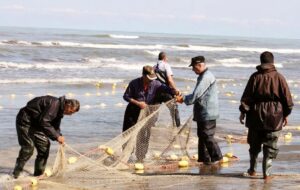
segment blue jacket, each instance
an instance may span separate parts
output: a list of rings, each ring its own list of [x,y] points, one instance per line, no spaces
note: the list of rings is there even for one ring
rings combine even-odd
[[[198,76],[196,86],[192,94],[185,96],[184,97],[184,101],[186,105],[189,105],[194,104],[194,116],[193,120],[196,121],[212,120],[216,120],[219,116],[218,97],[216,80],[214,76],[210,71],[207,70]]]

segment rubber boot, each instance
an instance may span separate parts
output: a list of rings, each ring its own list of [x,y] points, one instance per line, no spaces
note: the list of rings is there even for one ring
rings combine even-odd
[[[17,160],[16,163],[13,173],[13,176],[15,179],[19,177],[20,173],[22,172],[26,162],[20,161]]]
[[[35,176],[39,176],[43,174],[45,170],[47,161],[47,159],[41,158],[36,158],[35,162],[34,175]]]
[[[250,168],[247,170],[249,171],[247,171],[250,176],[254,176],[256,175],[257,161],[257,155],[250,154]]]
[[[264,179],[266,179],[270,178],[271,174],[272,163],[272,159],[268,158],[269,157],[264,157],[263,160],[263,173]]]

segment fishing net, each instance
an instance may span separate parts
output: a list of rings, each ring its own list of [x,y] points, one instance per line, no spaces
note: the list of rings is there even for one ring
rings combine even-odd
[[[53,188],[60,187],[64,186],[64,189],[69,188],[83,188],[87,189],[100,188],[106,179],[106,183],[112,182],[112,186],[134,177],[132,173],[171,171],[176,170],[181,167],[186,167],[197,163],[197,136],[192,132],[191,127],[192,120],[190,116],[180,127],[176,127],[175,115],[177,107],[175,101],[172,100],[164,104],[149,106],[141,111],[137,123],[129,129],[111,140],[103,144],[86,144],[75,147],[76,149],[67,144],[60,147],[57,153],[52,170],[46,170],[45,174],[37,179],[44,179],[43,183],[51,184]],[[25,185],[16,180],[10,187],[14,185],[18,182],[24,189]]]

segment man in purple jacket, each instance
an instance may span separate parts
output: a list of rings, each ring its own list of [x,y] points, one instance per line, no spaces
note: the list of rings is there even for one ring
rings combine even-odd
[[[142,77],[137,78],[131,81],[125,92],[123,97],[125,101],[129,102],[126,108],[124,116],[123,128],[123,132],[127,130],[131,127],[137,123],[139,116],[141,110],[145,108],[149,105],[160,104],[158,103],[164,102],[164,96],[160,96],[160,95],[168,93],[172,94],[172,90],[167,86],[163,84],[157,80],[155,80],[157,77],[152,66],[144,66],[143,68]],[[151,126],[145,125],[139,132],[137,136],[137,145],[135,153],[138,161],[142,162],[147,152],[149,143],[150,133]]]
[[[157,104],[162,102],[161,97],[159,96],[161,92],[169,93],[172,94],[172,90],[168,86],[164,85],[156,79],[157,77],[152,66],[144,66],[143,69],[142,77],[137,78],[131,81],[128,86],[125,92],[123,97],[125,101],[129,102],[126,108],[124,117],[123,128],[123,132],[130,128],[131,126],[135,125],[138,119],[140,111],[148,105],[152,105]]]

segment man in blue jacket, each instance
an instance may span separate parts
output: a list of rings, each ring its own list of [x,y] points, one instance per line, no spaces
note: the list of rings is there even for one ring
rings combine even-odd
[[[19,176],[25,164],[29,160],[33,153],[35,146],[37,150],[37,156],[35,161],[34,176],[38,176],[43,174],[44,172],[49,154],[50,146],[50,142],[48,138],[57,141],[61,144],[65,143],[64,142],[64,138],[60,131],[60,126],[61,120],[64,115],[71,115],[74,113],[79,111],[80,106],[79,101],[72,99],[67,99],[63,96],[59,98],[51,96],[40,96],[42,97],[37,97],[29,101],[26,106],[21,109],[18,114],[16,120],[16,127],[18,138],[19,143],[21,147],[18,157],[16,161],[16,165],[13,172],[13,175],[16,179]]]
[[[199,139],[198,142],[198,162],[203,162],[206,164],[215,164],[219,162],[222,158],[222,154],[220,149],[214,137],[215,132],[216,128],[216,120],[219,116],[218,100],[216,79],[212,73],[208,69],[205,63],[205,58],[202,56],[198,56],[191,59],[191,64],[188,66],[192,66],[193,71],[198,75],[196,86],[192,94],[185,96],[178,96],[176,101],[180,103],[184,102],[186,105],[190,105],[194,104],[193,112],[194,116],[193,120],[197,122],[197,134]]]

